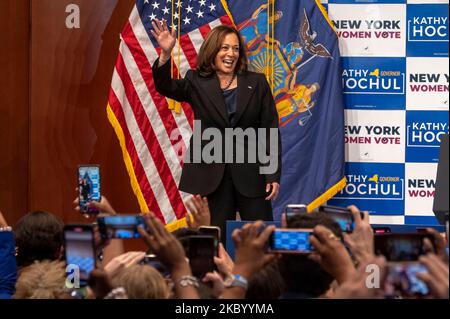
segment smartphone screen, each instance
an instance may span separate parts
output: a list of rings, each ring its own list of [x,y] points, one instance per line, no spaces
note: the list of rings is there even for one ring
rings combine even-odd
[[[352,214],[350,213],[331,213],[330,215],[333,220],[337,223],[338,223],[342,232],[350,233],[353,232],[354,228],[354,218]]]
[[[342,232],[350,233],[353,232],[354,228],[354,219],[353,215],[349,209],[341,207],[335,206],[331,206],[323,205],[319,207],[319,211],[327,214],[331,218],[339,225]]]
[[[215,240],[214,243],[215,256],[218,256],[219,246],[221,233],[220,235],[220,229],[219,227],[207,226],[202,226],[198,228],[200,236],[201,235],[205,235],[214,237]]]
[[[433,236],[429,234],[419,233],[406,234],[398,233],[390,233],[388,234],[375,234],[374,240],[376,253],[379,254],[384,255],[388,261],[396,262],[411,261],[417,261],[420,255],[425,254],[424,245],[423,243],[425,238],[429,238],[432,243],[434,242]]]
[[[140,235],[138,231],[138,226],[141,225],[145,227],[145,222],[143,216],[137,215],[123,215],[121,216],[111,216],[101,217],[97,218],[98,228],[99,226],[99,231],[103,239],[121,239],[136,238],[140,238]]]
[[[203,278],[205,274],[209,272],[213,272],[215,269],[214,257],[215,253],[214,243],[215,239],[213,236],[190,236],[183,239],[187,241],[186,253],[194,276],[200,279]]]
[[[389,271],[385,283],[385,295],[388,297],[394,297],[401,296],[405,297],[424,296],[429,294],[429,289],[425,283],[417,277],[417,273],[426,273],[427,271],[426,267],[419,263],[414,263],[407,262],[405,263],[390,263],[388,267]]]
[[[64,229],[65,255],[67,265],[74,265],[79,268],[80,280],[80,285],[82,286],[86,285],[90,274],[95,268],[96,261],[94,243],[94,235],[92,225],[67,225]]]
[[[97,201],[101,201],[100,182],[100,167],[97,165],[90,166],[78,166],[78,178],[79,200],[80,212],[87,214],[97,214],[98,212],[97,208],[87,206],[88,203],[93,200]]]
[[[309,239],[313,229],[288,229],[278,228],[272,233],[269,242],[271,252],[292,253],[309,253],[313,251],[313,248],[311,244]]]

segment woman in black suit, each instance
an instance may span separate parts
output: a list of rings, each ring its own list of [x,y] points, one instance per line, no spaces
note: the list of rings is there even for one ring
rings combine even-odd
[[[247,71],[248,62],[244,44],[238,31],[231,27],[222,25],[212,29],[200,50],[197,61],[197,69],[188,71],[184,79],[178,80],[171,79],[171,71],[170,56],[176,41],[175,31],[170,32],[166,22],[154,20],[152,32],[161,49],[160,57],[153,66],[153,72],[156,89],[160,94],[180,102],[189,102],[194,112],[194,134],[190,141],[190,148],[183,168],[179,189],[185,192],[207,197],[211,212],[211,224],[220,227],[224,233],[226,220],[235,220],[237,210],[243,220],[273,220],[271,200],[277,196],[281,171],[281,146],[278,130],[278,116],[271,91],[264,75]],[[230,153],[226,145],[230,140],[222,139],[218,149],[227,155],[216,154],[216,147],[213,152],[216,160],[212,162],[203,156],[196,160],[196,151],[203,150],[212,140],[203,141],[197,137],[206,132],[219,132],[222,137],[232,130],[238,133],[239,129],[256,132],[256,150],[250,146],[250,140],[245,138],[237,139],[233,143],[233,156],[226,158]],[[262,144],[266,155],[271,154],[270,162],[264,161],[258,155],[256,161],[252,161],[252,152],[257,153]],[[244,161],[239,161],[236,156],[240,146],[244,153]],[[266,173],[262,174],[261,167],[273,166]],[[270,133],[274,138],[270,141]]]

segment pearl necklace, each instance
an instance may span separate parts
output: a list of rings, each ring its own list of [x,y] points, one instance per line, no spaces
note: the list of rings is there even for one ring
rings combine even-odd
[[[233,82],[236,77],[236,73],[234,73],[233,76],[226,86],[225,88],[220,88],[223,90],[221,91],[225,91],[228,90],[230,86],[231,86]]]

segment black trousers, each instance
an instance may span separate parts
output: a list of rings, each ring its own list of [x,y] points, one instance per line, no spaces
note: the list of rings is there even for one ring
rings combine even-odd
[[[272,221],[273,217],[271,201],[265,200],[265,196],[253,198],[247,197],[243,195],[235,188],[228,165],[227,165],[221,182],[216,190],[212,193],[206,196],[208,200],[209,206],[211,213],[211,225],[220,227],[221,231],[221,240],[225,245],[226,235],[226,220],[236,220],[236,213],[238,211],[243,221],[252,221],[259,220]]]

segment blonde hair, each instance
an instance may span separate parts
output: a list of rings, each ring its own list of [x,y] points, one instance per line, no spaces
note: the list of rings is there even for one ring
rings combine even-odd
[[[112,283],[114,287],[123,287],[126,291],[129,299],[168,299],[170,295],[170,290],[163,276],[154,268],[148,265],[134,265],[124,269],[114,278]]]
[[[68,298],[68,293],[65,286],[66,276],[64,264],[63,262],[53,261],[41,261],[33,264],[22,269],[22,270],[16,284],[16,291],[13,298],[20,299],[59,299]]]

